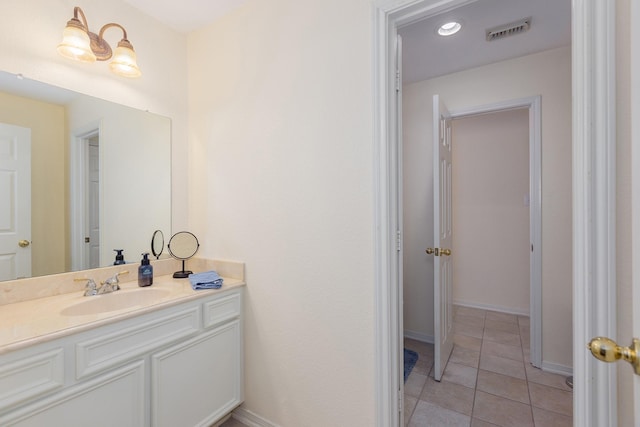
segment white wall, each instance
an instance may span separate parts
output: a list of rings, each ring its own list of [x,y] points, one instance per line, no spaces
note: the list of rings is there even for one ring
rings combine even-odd
[[[107,266],[113,264],[115,256],[113,249],[123,249],[126,262],[139,262],[142,252],[150,252],[151,237],[156,229],[162,230],[168,243],[171,229],[171,195],[168,191],[171,185],[171,177],[168,172],[171,166],[170,120],[165,117],[90,97],[79,97],[68,106],[67,124],[71,136],[100,128],[99,152],[100,158],[100,266]]]
[[[17,2],[5,2],[0,11],[0,70],[22,74],[26,77],[139,109],[154,112],[172,119],[172,220],[174,230],[187,228],[187,218],[187,93],[186,36],[163,25],[120,0],[82,0],[82,4],[65,0],[30,0]],[[138,62],[143,74],[139,79],[129,79],[117,76],[110,72],[107,63],[80,64],[62,57],[56,52],[56,47],[60,42],[66,22],[73,17],[73,7],[79,5],[84,10],[91,31],[98,32],[101,26],[109,22],[116,22],[124,26],[138,56]],[[113,48],[122,37],[117,29],[111,28],[104,35]]]
[[[452,124],[453,246],[455,256],[453,264],[453,303],[491,308],[498,310],[525,314],[529,314],[529,244],[529,206],[523,201],[529,192],[529,109],[518,109],[455,119]]]
[[[432,277],[432,261],[423,256],[425,246],[433,244],[432,227],[433,215],[423,197],[432,193],[431,169],[423,166],[431,164],[430,137],[431,133],[432,95],[439,93],[451,110],[460,109],[537,95],[542,95],[542,276],[543,362],[566,367],[572,366],[572,284],[571,157],[571,59],[570,48],[566,47],[514,59],[405,86],[403,92],[405,214],[405,328],[427,336],[433,336],[433,287],[424,278]],[[411,258],[407,254],[421,252],[420,258]]]
[[[201,255],[245,260],[247,279],[245,335],[246,409],[282,426],[375,426],[373,229],[371,1],[367,0],[339,1],[249,0],[244,6],[205,29],[189,35],[189,108],[192,169],[194,180],[190,213],[196,231],[208,245],[201,247]]]

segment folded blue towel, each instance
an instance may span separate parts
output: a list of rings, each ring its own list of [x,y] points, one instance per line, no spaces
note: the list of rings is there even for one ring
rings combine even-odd
[[[205,289],[218,289],[223,285],[223,280],[218,274],[218,273],[212,270],[207,272],[191,274],[189,275],[189,279],[192,287],[194,290]]]

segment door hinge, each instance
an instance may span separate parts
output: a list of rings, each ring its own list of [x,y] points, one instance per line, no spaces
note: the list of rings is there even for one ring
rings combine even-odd
[[[402,247],[402,235],[401,231],[398,230],[397,233],[397,251],[401,251]]]
[[[400,389],[398,392],[398,412],[403,412],[403,402],[402,393]]]
[[[400,71],[397,67],[396,72],[395,84],[396,86],[396,92],[399,92],[400,90],[400,82],[401,78]]]

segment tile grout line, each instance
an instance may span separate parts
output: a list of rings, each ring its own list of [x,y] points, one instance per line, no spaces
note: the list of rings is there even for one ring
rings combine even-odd
[[[476,399],[478,388],[478,381],[482,351],[484,344],[484,334],[486,323],[486,311],[484,311],[482,318],[482,326],[483,326],[481,343],[480,344],[480,348],[478,356],[478,361],[476,377],[473,399],[472,404],[472,408],[470,418],[470,427],[473,423],[475,408]]]
[[[529,381],[527,369],[527,361],[525,360],[524,353],[523,339],[520,333],[520,319],[518,316],[517,320],[520,339],[520,345],[523,358],[523,365],[526,383],[527,388],[527,392],[529,400],[529,404],[531,415],[531,419],[534,427],[535,427],[535,419],[533,411],[533,403],[532,399],[529,385]]]

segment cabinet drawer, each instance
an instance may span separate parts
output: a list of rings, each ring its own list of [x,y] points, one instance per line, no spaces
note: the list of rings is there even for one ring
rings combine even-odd
[[[204,308],[204,327],[209,328],[238,317],[240,315],[241,307],[241,293],[235,293],[203,304]]]
[[[0,366],[0,411],[12,405],[20,404],[48,392],[62,387],[64,383],[64,353],[62,347],[47,352],[28,357]]]
[[[116,366],[171,342],[191,336],[199,332],[200,307],[196,306],[154,321],[148,324],[140,324],[98,337],[80,342],[76,344],[76,377],[79,379],[111,367]]]

